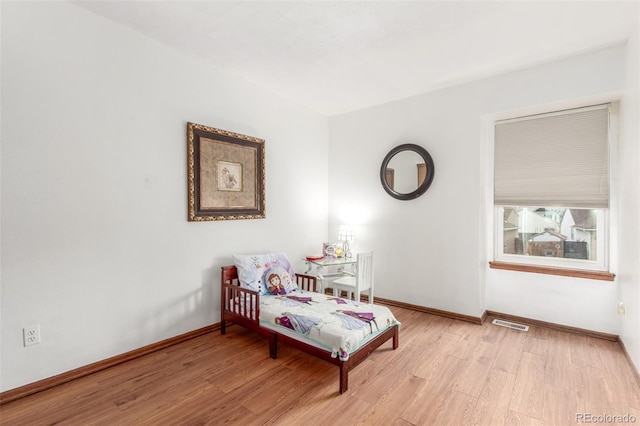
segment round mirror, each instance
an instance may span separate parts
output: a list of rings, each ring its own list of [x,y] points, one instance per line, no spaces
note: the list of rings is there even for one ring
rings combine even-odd
[[[429,153],[422,147],[414,144],[404,144],[396,147],[387,154],[382,163],[380,171],[380,178],[383,187],[388,194],[397,199],[404,200],[409,200],[414,199],[425,193],[431,184],[433,179],[435,170],[433,160]]]

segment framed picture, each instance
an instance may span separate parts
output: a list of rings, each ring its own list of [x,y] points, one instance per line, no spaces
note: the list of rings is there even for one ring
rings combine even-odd
[[[187,126],[188,164],[188,221],[202,221],[265,218],[265,175],[264,140],[189,122]]]
[[[323,245],[323,257],[326,259],[335,259],[343,257],[343,250],[342,243],[330,242],[324,242]]]
[[[223,191],[242,191],[242,163],[234,163],[223,161],[218,161],[217,168],[218,177],[217,178],[218,190]]]
[[[337,247],[336,243],[325,242],[327,243],[323,243],[323,254],[325,259],[328,259],[337,258],[337,254],[336,251]]]

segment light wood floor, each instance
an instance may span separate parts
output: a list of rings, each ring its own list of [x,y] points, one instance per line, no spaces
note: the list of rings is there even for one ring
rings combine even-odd
[[[522,332],[489,324],[477,325],[399,308],[391,308],[402,323],[399,349],[393,352],[389,341],[350,373],[349,391],[341,396],[338,392],[338,368],[281,344],[278,360],[269,359],[266,339],[236,326],[230,326],[226,336],[212,333],[34,395],[0,406],[0,424],[5,425],[206,425],[359,425],[573,425],[585,423],[588,416],[631,416],[640,425],[640,389],[626,357],[617,343],[538,327]]]

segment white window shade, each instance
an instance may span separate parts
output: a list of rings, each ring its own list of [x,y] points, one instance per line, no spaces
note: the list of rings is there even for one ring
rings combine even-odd
[[[585,208],[607,208],[609,204],[609,104],[496,122],[495,128],[495,169],[494,204],[500,206],[555,206]]]

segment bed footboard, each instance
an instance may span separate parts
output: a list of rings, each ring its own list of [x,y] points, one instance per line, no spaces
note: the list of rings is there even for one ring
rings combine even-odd
[[[313,292],[317,292],[317,278],[314,276],[303,274],[296,274],[296,281],[298,288],[308,291]]]

